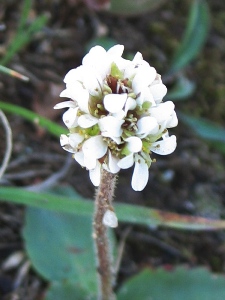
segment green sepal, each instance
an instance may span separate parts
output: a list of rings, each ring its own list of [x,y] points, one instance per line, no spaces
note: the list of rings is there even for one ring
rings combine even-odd
[[[95,124],[95,125],[91,127],[86,129],[86,133],[90,136],[94,136],[98,135],[98,134],[100,130],[98,124]]]
[[[111,70],[110,75],[115,78],[117,79],[121,79],[123,78],[123,74],[119,69],[117,65],[113,62],[111,65]]]

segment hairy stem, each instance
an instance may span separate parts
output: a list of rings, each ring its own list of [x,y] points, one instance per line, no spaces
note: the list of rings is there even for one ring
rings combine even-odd
[[[104,215],[106,211],[111,205],[112,200],[114,193],[115,183],[116,179],[116,175],[108,172],[102,168],[101,181],[98,189],[96,195],[95,201],[95,205],[94,224],[93,222],[94,230],[94,238],[96,250],[98,267],[97,268],[99,279],[99,300],[114,300],[115,296],[113,292],[113,279],[112,260],[110,248],[107,231],[108,231],[107,227],[103,224],[102,220]]]

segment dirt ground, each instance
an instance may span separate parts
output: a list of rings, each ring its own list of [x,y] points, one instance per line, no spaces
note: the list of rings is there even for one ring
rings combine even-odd
[[[61,111],[51,109],[59,100],[59,93],[64,89],[63,78],[67,71],[79,65],[90,41],[103,34],[108,36],[120,44],[125,44],[126,54],[133,54],[140,51],[148,62],[155,67],[160,74],[165,74],[184,30],[191,1],[166,1],[158,9],[142,15],[127,18],[104,12],[94,12],[81,3],[71,0],[33,1],[33,7],[29,15],[30,21],[41,14],[46,14],[49,19],[44,29],[33,37],[32,41],[13,58],[8,66],[30,77],[30,83],[20,81],[0,73],[0,100],[22,106],[61,124]],[[169,131],[177,136],[178,144],[176,151],[171,155],[164,157],[154,156],[158,160],[150,169],[150,178],[147,187],[141,192],[134,192],[130,185],[132,170],[121,171],[116,192],[116,201],[146,206],[186,214],[215,218],[225,218],[225,181],[224,158],[213,146],[198,138],[190,129],[180,122],[178,127]],[[225,269],[225,232],[184,232],[166,229],[158,229],[133,226],[127,240],[119,276],[120,282],[132,275],[145,266],[157,267],[164,265],[174,266],[180,264],[187,264],[191,266],[205,266],[215,272],[223,273]],[[186,75],[196,83],[197,88],[194,94],[186,101],[176,102],[177,110],[204,117],[225,126],[224,100],[225,96],[225,37],[225,2],[217,0],[209,3],[211,14],[211,29],[207,43],[198,57],[186,70]],[[66,162],[67,156],[60,146],[58,140],[36,126],[25,121],[20,117],[7,114],[13,131],[13,153],[10,164],[0,184],[21,187],[41,182],[54,173],[62,169]],[[9,256],[17,251],[23,251],[23,242],[21,238],[24,208],[16,205],[0,202],[0,299],[19,299],[28,300],[41,299],[46,284],[33,270],[29,268],[17,290],[13,291],[15,281],[19,276],[21,269],[6,270],[2,267]],[[0,55],[4,55],[8,44],[15,34],[21,10],[21,1],[12,0],[0,2],[0,24],[4,25],[0,31]],[[74,162],[65,175],[63,181],[68,183],[84,196],[93,197],[94,189],[88,177],[88,173]],[[127,229],[127,225],[123,223],[116,232],[119,241]],[[5,142],[0,145],[1,158],[4,152]],[[4,141],[4,132],[0,130],[1,140]],[[166,83],[170,89],[171,83],[169,79]]]

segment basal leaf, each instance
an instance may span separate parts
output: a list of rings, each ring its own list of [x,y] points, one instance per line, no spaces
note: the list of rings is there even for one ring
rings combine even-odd
[[[129,300],[133,299],[150,300],[220,300],[225,298],[225,277],[213,274],[203,268],[190,269],[183,267],[179,267],[169,272],[161,268],[157,270],[153,270],[147,269],[130,279],[122,286],[118,292],[118,300]]]
[[[96,272],[93,244],[91,235],[92,231],[92,221],[91,217],[75,214],[77,215],[68,214],[29,207],[26,212],[25,225],[23,232],[25,243],[25,247],[35,269],[46,279],[50,281],[65,282],[71,282],[90,294],[95,295],[97,291]]]
[[[210,19],[208,6],[207,1],[203,0],[194,0],[190,10],[187,27],[180,45],[175,54],[170,68],[169,72],[172,73],[176,72],[183,68],[189,63],[198,55],[202,48],[206,40],[208,35]]]
[[[149,208],[140,206],[114,202],[114,207],[118,218],[120,222],[124,222],[154,227],[161,226],[185,230],[212,230],[225,229],[225,220],[218,220],[192,216],[187,216]],[[72,215],[92,216],[94,207],[93,201],[85,199],[80,196],[74,197],[73,198],[69,197],[61,196],[49,193],[42,193],[40,194],[17,188],[6,188],[2,187],[0,190],[0,198],[4,201],[10,201],[19,204],[24,204],[29,206],[51,210],[63,213],[69,213]]]
[[[186,98],[192,95],[194,91],[196,86],[194,82],[191,81],[185,77],[183,76],[179,76],[181,77],[178,77],[177,81],[172,89],[170,90],[169,91],[166,97],[167,99],[175,101],[180,100],[186,100]]]
[[[210,121],[202,118],[197,118],[183,113],[179,113],[179,119],[180,119],[186,124],[190,127],[192,128],[192,130],[202,138],[206,139],[210,141],[225,142],[225,128]]]
[[[71,282],[53,282],[50,286],[44,299],[45,300],[75,300],[73,299],[80,300],[96,300],[96,294],[95,296],[91,296],[88,292],[82,289],[77,285]]]

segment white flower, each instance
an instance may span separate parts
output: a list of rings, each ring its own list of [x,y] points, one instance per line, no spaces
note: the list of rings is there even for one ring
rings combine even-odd
[[[176,126],[178,122],[172,101],[162,102],[163,97],[167,94],[167,87],[162,83],[161,76],[143,58],[141,53],[137,52],[132,61],[122,58],[124,46],[120,45],[115,45],[107,51],[100,46],[94,46],[82,60],[82,65],[69,71],[65,77],[66,88],[59,96],[71,99],[55,105],[55,109],[68,108],[63,115],[63,121],[69,130],[68,135],[63,134],[60,140],[61,146],[67,151],[73,154],[74,159],[82,166],[88,169],[91,180],[96,187],[100,184],[101,168],[115,174],[121,169],[127,169],[134,165],[134,170],[132,178],[132,186],[134,190],[139,191],[145,187],[148,181],[148,171],[152,162],[151,152],[162,155],[172,154],[176,147],[176,137],[168,135],[168,129]],[[116,224],[114,213],[108,209],[105,214],[103,222],[108,226],[114,227],[109,224]]]

